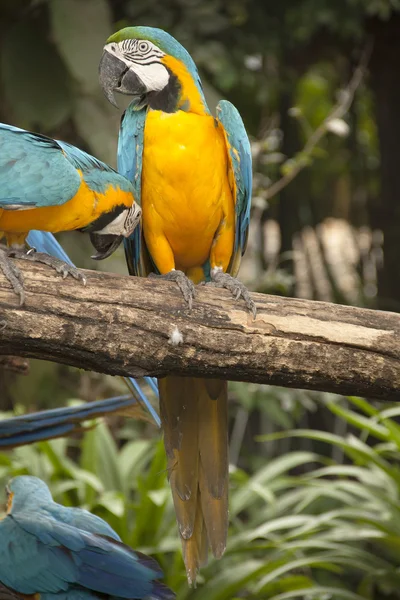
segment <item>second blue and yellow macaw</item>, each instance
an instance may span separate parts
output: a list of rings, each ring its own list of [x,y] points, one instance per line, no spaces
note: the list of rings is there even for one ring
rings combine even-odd
[[[0,249],[0,266],[23,303],[24,297],[22,278],[18,269],[9,259],[9,255],[33,261],[48,263],[65,276],[69,273],[79,279],[84,279],[83,275],[72,266],[48,256],[25,251],[24,244],[30,231],[39,229],[50,232],[78,230],[89,232],[93,244],[98,252],[94,258],[107,258],[118,246],[123,238],[130,235],[140,220],[141,210],[134,200],[132,184],[108,165],[67,143],[4,124],[0,124],[0,238],[5,236],[11,252]]]
[[[188,52],[168,32],[148,27],[128,27],[107,39],[100,65],[100,82],[109,100],[115,104],[113,91],[133,95],[133,100],[122,119],[118,150],[118,171],[133,182],[136,199],[142,206],[142,231],[132,235],[126,243],[126,256],[131,275],[146,276],[151,273],[176,282],[190,306],[195,292],[194,284],[205,281],[230,290],[237,298],[242,297],[255,316],[255,307],[246,288],[235,279],[246,245],[249,225],[252,179],[250,144],[240,114],[230,102],[220,101],[215,119],[210,113],[195,64]],[[227,382],[213,379],[200,379],[169,376],[159,380],[160,405],[169,475],[189,583],[195,582],[198,568],[206,563],[209,545],[215,557],[221,557],[226,547],[228,524],[228,443]]]

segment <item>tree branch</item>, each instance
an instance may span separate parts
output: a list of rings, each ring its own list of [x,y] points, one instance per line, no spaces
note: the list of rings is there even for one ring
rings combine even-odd
[[[400,400],[400,315],[332,304],[256,294],[251,294],[259,309],[256,321],[245,311],[243,302],[233,300],[227,291],[199,286],[192,312],[188,310],[176,284],[90,271],[86,272],[88,281],[86,287],[69,277],[64,281],[50,268],[18,262],[25,279],[26,306],[20,307],[5,278],[0,273],[0,354],[9,354],[55,361],[78,367],[116,375],[161,376],[168,374],[223,378],[395,400]],[[171,334],[178,328],[183,342],[174,344],[180,336]]]

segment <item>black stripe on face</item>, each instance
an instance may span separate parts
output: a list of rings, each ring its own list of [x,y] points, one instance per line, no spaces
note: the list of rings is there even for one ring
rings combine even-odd
[[[79,231],[86,232],[95,232],[100,231],[109,224],[124,211],[127,210],[128,207],[122,204],[114,207],[108,212],[104,213],[98,218],[84,228],[79,229]]]
[[[150,60],[150,62],[146,62],[145,60],[135,59],[137,58],[131,58],[127,57],[130,63],[146,66],[149,66],[155,64],[162,64],[160,60]]]

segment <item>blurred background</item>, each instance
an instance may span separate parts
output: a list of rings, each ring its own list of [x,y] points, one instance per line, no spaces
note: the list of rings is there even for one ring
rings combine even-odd
[[[119,122],[126,100],[119,98],[121,112],[106,102],[98,86],[97,69],[105,39],[123,26],[144,24],[164,28],[185,45],[198,65],[211,109],[223,97],[232,101],[241,112],[253,145],[254,187],[249,245],[240,276],[255,291],[396,311],[400,310],[400,0],[101,0],[0,0],[0,120],[74,143],[114,166]],[[0,482],[17,473],[34,473],[49,482],[58,501],[84,506],[106,518],[129,544],[156,554],[179,598],[202,600],[314,598],[381,599],[400,598],[400,447],[399,408],[361,399],[237,383],[230,385],[231,529],[227,555],[203,570],[204,580],[196,591],[187,588],[165,470],[164,452],[158,429],[146,422],[114,418],[71,440],[59,440],[0,454]],[[119,379],[32,359],[28,375],[0,369],[0,409],[5,415],[108,397],[124,389]],[[59,238],[78,266],[126,273],[122,251],[100,265],[91,260],[89,243],[82,234],[68,234]]]

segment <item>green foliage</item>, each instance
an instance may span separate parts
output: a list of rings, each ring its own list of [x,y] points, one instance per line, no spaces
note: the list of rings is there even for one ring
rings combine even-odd
[[[11,108],[15,121],[24,128],[41,128],[48,131],[61,125],[70,115],[72,108],[72,102],[67,73],[61,60],[54,47],[49,43],[44,34],[40,22],[29,21],[15,24],[4,37],[1,52],[1,68],[5,97]]]
[[[68,505],[80,505],[107,519],[126,542],[137,548],[154,554],[162,565],[168,582],[177,592],[179,600],[229,600],[243,596],[255,599],[324,598],[358,600],[373,600],[385,597],[400,598],[399,550],[400,542],[400,427],[395,420],[400,413],[399,407],[380,410],[359,398],[342,399],[326,395],[325,407],[354,432],[341,435],[313,430],[294,430],[264,437],[263,442],[269,444],[275,439],[296,437],[321,444],[321,451],[291,451],[266,461],[252,475],[234,467],[231,473],[230,532],[227,552],[221,561],[211,560],[200,576],[200,585],[195,591],[187,588],[171,499],[166,478],[164,449],[161,441],[131,440],[119,448],[106,425],[102,423],[84,434],[80,453],[73,441],[57,440],[17,449],[10,454],[0,454],[0,479],[2,485],[12,476],[23,473],[33,473],[48,482],[56,500]],[[77,463],[70,458],[77,455]]]
[[[78,0],[56,0],[49,3],[51,26],[55,43],[72,77],[77,81],[84,92],[97,94],[98,90],[98,64],[105,41],[112,33],[110,8],[107,0],[86,0],[82,2]],[[88,24],[93,24],[89,29]]]

